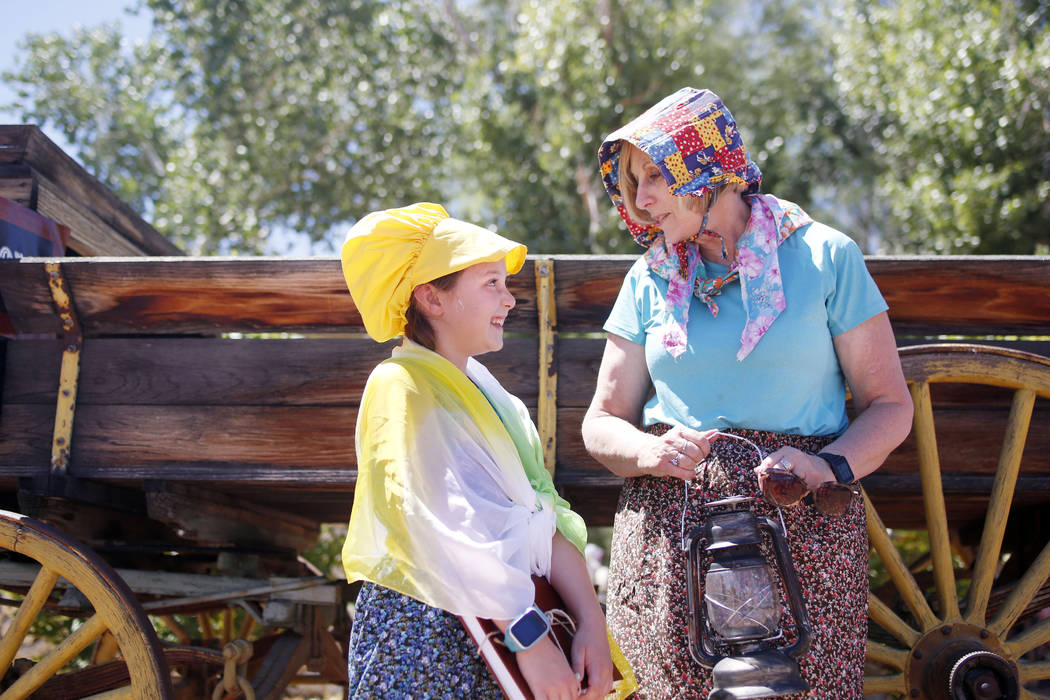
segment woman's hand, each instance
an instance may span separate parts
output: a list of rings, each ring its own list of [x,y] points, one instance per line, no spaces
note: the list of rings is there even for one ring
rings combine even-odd
[[[688,481],[694,477],[695,467],[711,453],[711,441],[718,438],[718,430],[697,431],[686,427],[676,426],[660,437],[644,435],[648,443],[639,453],[637,466],[641,473],[652,476],[672,477]]]
[[[587,700],[600,700],[613,690],[613,667],[605,624],[600,619],[588,624],[580,624],[573,639],[572,652],[572,668],[577,678],[582,678],[583,693],[581,697]]]
[[[811,490],[828,481],[835,482],[836,478],[827,461],[809,453],[790,447],[785,446],[776,450],[766,457],[754,470],[759,482],[760,487],[764,485],[765,476],[769,471],[778,469],[792,472],[806,483],[807,488]]]
[[[575,675],[564,655],[548,635],[530,649],[516,654],[519,668],[536,700],[575,700],[580,697],[580,682]]]

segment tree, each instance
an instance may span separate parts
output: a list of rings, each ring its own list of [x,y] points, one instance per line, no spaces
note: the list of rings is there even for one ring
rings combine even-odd
[[[740,4],[671,0],[658,2],[532,0],[503,11],[480,3],[466,20],[480,39],[460,103],[467,105],[464,132],[476,135],[467,151],[481,177],[471,189],[486,193],[473,201],[473,216],[484,217],[488,206],[505,221],[512,236],[521,233],[545,252],[637,252],[606,196],[597,172],[597,151],[603,136],[666,95],[685,85],[710,88],[722,96],[740,124],[745,140],[764,172],[764,189],[805,204],[820,218],[845,225],[851,217],[818,202],[820,190],[857,161],[842,156],[842,123],[831,99],[830,52],[819,38],[826,30],[824,4],[774,0]]]
[[[150,0],[155,25],[151,42],[124,56],[114,28],[78,33],[67,39],[55,35],[29,38],[24,66],[8,79],[21,85],[21,95],[30,99],[25,118],[41,123],[53,122],[78,149],[81,160],[121,196],[131,201],[157,228],[194,252],[258,252],[275,233],[295,231],[320,241],[365,211],[411,200],[440,199],[443,182],[437,163],[449,157],[448,121],[439,118],[457,75],[456,55],[426,2],[291,0],[272,2],[264,0]]]
[[[835,75],[846,116],[862,128],[875,152],[874,198],[882,203],[888,217],[885,228],[900,235],[890,243],[893,250],[919,252],[1050,253],[1050,11],[1045,3],[1010,0],[953,0],[941,4],[910,0],[888,3],[859,3],[841,18],[843,31],[837,35]]]
[[[598,2],[594,5],[563,0],[445,2],[361,0],[148,0],[155,22],[153,40],[126,53],[113,29],[28,39],[25,64],[7,79],[20,85],[29,121],[53,122],[79,150],[78,156],[110,186],[191,252],[255,252],[280,231],[294,231],[337,244],[344,226],[367,210],[424,199],[443,200],[456,215],[491,223],[543,252],[634,251],[607,201],[597,173],[596,151],[603,133],[685,83],[721,89],[764,162],[767,186],[804,201],[817,179],[787,164],[821,135],[819,117],[805,92],[825,93],[827,57],[810,49],[817,28],[802,3],[772,0],[743,9],[712,2]],[[777,46],[783,61],[752,62],[766,43]],[[782,80],[786,65],[792,65],[791,81]]]
[[[57,126],[87,167],[191,253],[283,252],[277,242],[292,231],[334,249],[349,224],[367,211],[423,200],[442,201],[453,215],[493,226],[540,252],[636,252],[601,187],[595,155],[602,136],[684,84],[713,89],[725,99],[764,174],[764,189],[800,203],[815,217],[848,232],[870,251],[1033,252],[1047,247],[1049,54],[1046,5],[1035,0],[955,0],[943,7],[912,0],[853,5],[849,0],[762,0],[752,3],[719,3],[712,0],[441,0],[145,0],[154,18],[154,33],[147,44],[125,48],[112,28],[25,40],[25,61],[5,79],[20,88],[26,120]]]

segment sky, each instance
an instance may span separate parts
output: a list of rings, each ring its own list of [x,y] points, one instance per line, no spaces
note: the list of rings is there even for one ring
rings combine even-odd
[[[132,40],[147,38],[152,24],[147,10],[137,15],[129,15],[124,10],[137,6],[138,0],[28,0],[0,0],[0,73],[14,69],[19,51],[17,45],[24,36],[30,33],[58,33],[68,37],[76,26],[91,27],[110,22],[120,22],[123,28],[125,37]],[[0,123],[22,123],[18,112],[0,109]],[[15,94],[0,81],[0,105],[16,102]],[[42,128],[50,138],[60,145],[65,144],[58,134],[49,131],[46,125]]]

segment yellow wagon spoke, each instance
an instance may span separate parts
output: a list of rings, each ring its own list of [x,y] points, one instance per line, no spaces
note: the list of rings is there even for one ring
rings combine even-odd
[[[187,645],[191,644],[193,638],[176,619],[173,615],[161,615],[160,618],[168,629],[176,638],[180,644]]]
[[[995,618],[989,623],[988,628],[991,632],[1001,637],[1012,627],[1050,575],[1050,542],[1043,549],[1017,584],[999,610]]]
[[[256,625],[256,621],[252,614],[245,611],[246,613],[238,630],[236,638],[241,639],[248,640],[251,633]]]
[[[1011,655],[1017,658],[1042,645],[1050,642],[1050,620],[1044,620],[1011,639],[1004,645]]]
[[[90,696],[82,700],[136,700],[133,691],[130,687],[125,687]]]
[[[59,577],[58,573],[42,567],[22,602],[9,628],[0,641],[0,676],[4,673],[11,665],[28,630],[45,604]]]
[[[869,661],[881,664],[901,672],[905,669],[908,659],[908,652],[904,650],[894,649],[886,645],[868,640],[866,651],[866,656]]]
[[[914,645],[920,638],[920,633],[911,627],[881,601],[869,593],[869,617],[902,643],[910,647]]]
[[[1022,662],[1018,665],[1020,682],[1025,683],[1032,681],[1050,679],[1050,662]]]
[[[865,492],[864,501],[868,524],[869,539],[872,547],[876,550],[890,577],[905,603],[924,630],[937,626],[940,622],[933,612],[896,547],[892,541],[881,519]]]
[[[961,619],[956,592],[954,571],[942,484],[929,383],[923,382],[910,385],[915,410],[914,429],[918,454],[930,549],[932,559],[935,583],[942,613],[942,619],[947,621]]]
[[[976,625],[983,625],[995,574],[999,563],[1002,542],[1016,485],[1022,455],[1028,434],[1036,393],[1030,389],[1020,389],[1015,392],[989,505],[972,579],[967,605],[967,621]]]
[[[868,695],[886,693],[895,693],[900,694],[905,692],[906,688],[906,682],[903,674],[894,674],[892,675],[869,675],[865,676],[863,686],[863,694]]]
[[[90,644],[100,637],[106,630],[106,621],[99,615],[93,615],[49,653],[42,658],[28,671],[17,680],[4,694],[0,696],[0,700],[9,700],[26,697],[57,673]]]

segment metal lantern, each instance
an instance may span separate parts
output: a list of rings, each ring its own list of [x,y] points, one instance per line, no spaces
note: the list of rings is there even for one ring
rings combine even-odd
[[[689,627],[690,651],[695,661],[712,669],[713,687],[710,700],[761,698],[808,691],[810,687],[801,676],[796,660],[811,644],[812,632],[796,573],[783,535],[774,520],[754,515],[750,508],[753,498],[735,497],[709,503],[704,508],[704,524],[690,533],[688,544],[689,561],[687,578],[690,613]],[[796,641],[786,646],[777,577],[783,584],[794,622]],[[772,546],[775,560],[770,563],[759,547],[765,538]],[[701,580],[704,597],[700,601]]]

